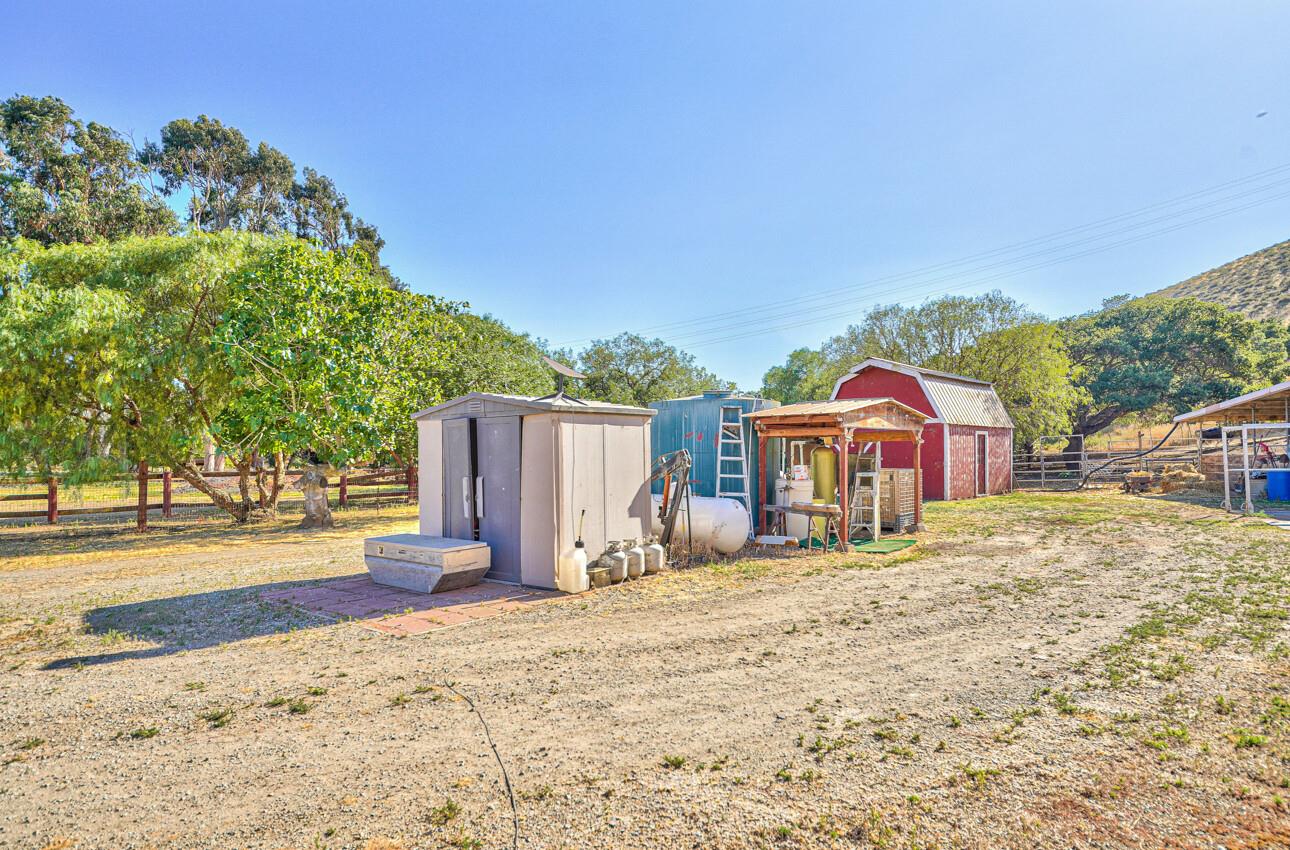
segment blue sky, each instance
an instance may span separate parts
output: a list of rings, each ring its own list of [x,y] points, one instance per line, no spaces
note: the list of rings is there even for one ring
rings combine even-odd
[[[0,93],[57,94],[87,117],[149,139],[171,118],[211,114],[334,178],[360,215],[381,227],[387,261],[413,288],[460,300],[558,344],[628,331],[657,331],[749,389],[793,347],[817,344],[877,303],[914,303],[933,294],[999,289],[1052,316],[1084,311],[1117,292],[1145,293],[1290,236],[1290,197],[1225,212],[1290,191],[1287,170],[1145,216],[1122,219],[1036,248],[1055,250],[1021,261],[1014,252],[918,275],[910,272],[1103,219],[1290,164],[1290,6],[1277,2],[1041,3],[1000,3],[336,3],[106,4],[43,2],[9,6],[0,69]]]

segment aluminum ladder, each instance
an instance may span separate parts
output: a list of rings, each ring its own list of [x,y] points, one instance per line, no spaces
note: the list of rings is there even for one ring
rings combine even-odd
[[[717,478],[716,497],[741,499],[751,518],[753,511],[749,489],[748,466],[742,419],[743,409],[739,406],[721,406],[717,452]]]

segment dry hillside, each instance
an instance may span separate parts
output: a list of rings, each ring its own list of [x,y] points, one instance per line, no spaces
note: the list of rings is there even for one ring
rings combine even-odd
[[[1290,322],[1290,241],[1285,241],[1232,261],[1154,293],[1176,298],[1190,297],[1221,304],[1255,319],[1274,318]]]

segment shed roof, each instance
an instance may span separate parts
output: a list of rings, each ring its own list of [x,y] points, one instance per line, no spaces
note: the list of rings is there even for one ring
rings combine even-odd
[[[503,405],[516,411],[614,414],[652,417],[658,412],[652,409],[597,401],[582,401],[563,396],[538,397],[491,393],[474,392],[419,411],[412,416],[414,420],[440,417],[463,405],[476,406],[483,412],[485,403],[490,402]]]
[[[1213,421],[1231,424],[1265,421],[1279,422],[1290,421],[1290,380],[1176,416],[1172,419],[1176,423],[1191,421]]]
[[[1014,425],[991,383],[982,380],[920,367],[880,358],[868,358],[855,366],[837,381],[833,393],[835,400],[843,384],[868,368],[879,368],[910,375],[918,381],[940,421],[950,424],[983,427],[1012,429]]]

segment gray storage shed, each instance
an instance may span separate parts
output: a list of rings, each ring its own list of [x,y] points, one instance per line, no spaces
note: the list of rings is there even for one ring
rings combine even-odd
[[[650,532],[650,422],[654,410],[592,401],[584,402],[564,396],[539,398],[474,392],[417,413],[419,444],[420,534],[486,542],[491,548],[491,566],[486,579],[554,589],[556,565],[560,554],[574,548],[580,515],[586,511],[582,534],[589,559],[597,559],[610,541],[645,539]]]

